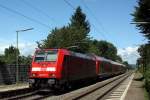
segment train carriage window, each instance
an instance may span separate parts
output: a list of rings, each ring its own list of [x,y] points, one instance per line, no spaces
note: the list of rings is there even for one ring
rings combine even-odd
[[[110,64],[110,72],[112,72],[113,66],[114,65]]]
[[[100,72],[103,73],[104,73],[105,62],[101,62],[100,68]]]

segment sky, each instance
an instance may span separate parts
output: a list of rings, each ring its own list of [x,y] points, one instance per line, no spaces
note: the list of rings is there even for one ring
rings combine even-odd
[[[12,45],[16,46],[16,31],[24,29],[35,28],[32,30],[23,32],[19,32],[19,49],[22,55],[33,55],[34,50],[37,46],[36,41],[40,41],[46,39],[51,30],[57,27],[61,27],[70,23],[70,19],[76,8],[80,6],[83,11],[86,15],[89,22],[91,26],[91,30],[89,34],[93,39],[101,40],[105,40],[114,44],[118,50],[118,54],[123,58],[123,60],[127,61],[131,64],[135,64],[136,60],[139,56],[137,50],[140,44],[144,44],[147,40],[138,32],[140,31],[136,29],[135,25],[131,24],[133,18],[130,14],[134,12],[134,8],[137,4],[137,0],[0,0],[0,54],[3,54],[5,49]]]

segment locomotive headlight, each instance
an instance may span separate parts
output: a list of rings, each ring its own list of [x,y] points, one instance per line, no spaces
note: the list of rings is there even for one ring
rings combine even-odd
[[[33,73],[32,76],[35,77],[37,75]]]
[[[56,68],[54,67],[49,67],[45,70],[48,71],[56,71]]]
[[[41,68],[37,67],[32,67],[32,71],[41,71]]]

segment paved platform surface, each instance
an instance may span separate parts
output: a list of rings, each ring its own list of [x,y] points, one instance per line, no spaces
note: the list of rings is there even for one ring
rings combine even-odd
[[[124,100],[125,97],[130,85],[132,81],[132,79],[133,79],[135,74],[134,73],[127,78],[117,87],[107,96],[102,100]]]
[[[17,83],[19,84],[6,85],[0,85],[0,92],[2,92],[14,90],[26,88],[29,88],[29,84],[27,83]]]
[[[125,100],[145,100],[144,95],[144,87],[143,89],[144,85],[144,82],[141,80],[140,80],[142,76],[140,73],[135,73],[135,75],[129,88],[125,97]]]

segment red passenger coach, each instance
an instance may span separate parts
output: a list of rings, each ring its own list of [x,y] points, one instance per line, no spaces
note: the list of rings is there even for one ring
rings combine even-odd
[[[55,87],[62,86],[71,82],[90,78],[94,78],[97,76],[96,72],[96,68],[95,57],[90,55],[80,54],[82,53],[76,53],[69,51],[65,49],[39,49],[35,51],[35,52],[31,66],[30,76],[29,83],[31,87],[39,87],[44,86]]]
[[[114,75],[116,75],[120,74],[125,73],[126,69],[126,67],[122,64],[112,61],[102,57],[96,56],[95,55],[96,61],[96,70],[97,68],[96,72],[99,78],[100,77],[106,77]]]
[[[112,75],[112,66],[110,60],[103,58],[104,57],[94,56],[96,57],[97,67],[96,65],[97,69],[97,75],[100,77],[106,77]]]

